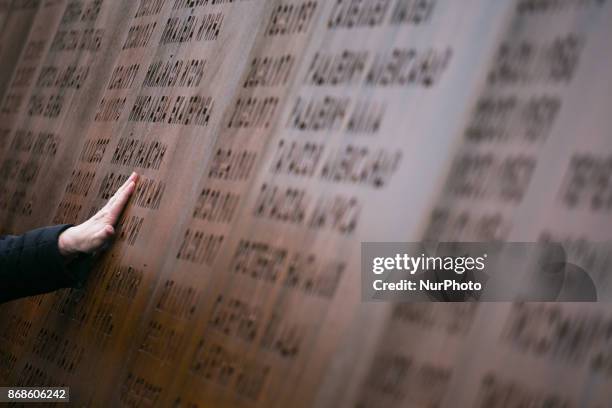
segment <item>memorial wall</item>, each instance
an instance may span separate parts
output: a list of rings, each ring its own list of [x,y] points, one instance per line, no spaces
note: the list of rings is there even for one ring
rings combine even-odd
[[[0,305],[0,385],[70,386],[71,403],[78,406],[267,407],[612,407],[612,310],[607,303],[390,303],[361,301],[360,243],[371,241],[561,241],[572,258],[606,283],[612,263],[612,252],[598,244],[612,239],[612,3],[601,0],[0,0],[0,233],[18,233],[44,225],[82,222],[97,211],[134,170],[142,176],[120,221],[114,245],[100,257],[86,285]]]

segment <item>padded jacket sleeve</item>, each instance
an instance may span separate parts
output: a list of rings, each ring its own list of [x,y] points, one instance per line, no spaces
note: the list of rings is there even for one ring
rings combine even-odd
[[[90,256],[80,256],[67,265],[59,251],[58,244],[59,234],[72,225],[65,224],[36,229],[19,236],[0,236],[0,303],[22,297],[35,295],[52,291],[61,288],[82,286],[91,266]]]

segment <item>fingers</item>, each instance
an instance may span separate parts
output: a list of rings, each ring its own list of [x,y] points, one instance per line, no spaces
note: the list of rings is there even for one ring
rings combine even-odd
[[[65,232],[70,232],[75,250],[75,251],[80,252],[92,253],[101,249],[115,233],[115,229],[113,226],[116,222],[134,190],[139,176],[134,171],[109,200],[104,207],[88,220],[76,227],[70,228],[64,232],[65,237],[62,241],[66,244],[68,236]],[[68,246],[67,244],[62,246]]]
[[[138,179],[139,175],[135,172],[133,172],[128,178],[119,188],[115,193],[109,200],[106,205],[108,206],[113,205],[119,195],[123,193],[125,190],[130,184],[132,182],[136,183]]]
[[[126,182],[121,186],[124,187],[130,183],[128,182],[134,181],[132,182],[136,183],[139,176],[136,172],[132,172],[128,179],[127,178]]]
[[[110,207],[109,210],[109,220],[110,224],[114,224],[117,220],[121,212],[127,203],[129,199],[135,188],[135,184],[132,180],[126,187],[126,188],[117,194],[116,195],[116,199]]]
[[[138,179],[138,174],[134,172],[130,176],[125,182],[117,191],[105,206],[108,212],[109,220],[110,224],[114,224],[119,217],[129,198],[135,189],[136,182]]]

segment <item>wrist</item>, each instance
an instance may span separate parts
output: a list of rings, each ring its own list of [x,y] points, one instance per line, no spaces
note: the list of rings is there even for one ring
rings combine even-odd
[[[61,255],[67,260],[71,260],[78,254],[71,242],[68,231],[69,231],[74,227],[70,227],[61,233],[58,238],[58,248]]]

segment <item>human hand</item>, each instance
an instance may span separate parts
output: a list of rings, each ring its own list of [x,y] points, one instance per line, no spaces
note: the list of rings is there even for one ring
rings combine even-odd
[[[136,183],[138,179],[138,174],[133,172],[125,182],[108,201],[105,206],[89,219],[79,225],[71,227],[62,232],[59,237],[58,245],[61,255],[68,259],[81,253],[92,253],[102,248],[109,239],[114,235],[115,231],[114,226],[118,219],[129,198],[134,191]]]

